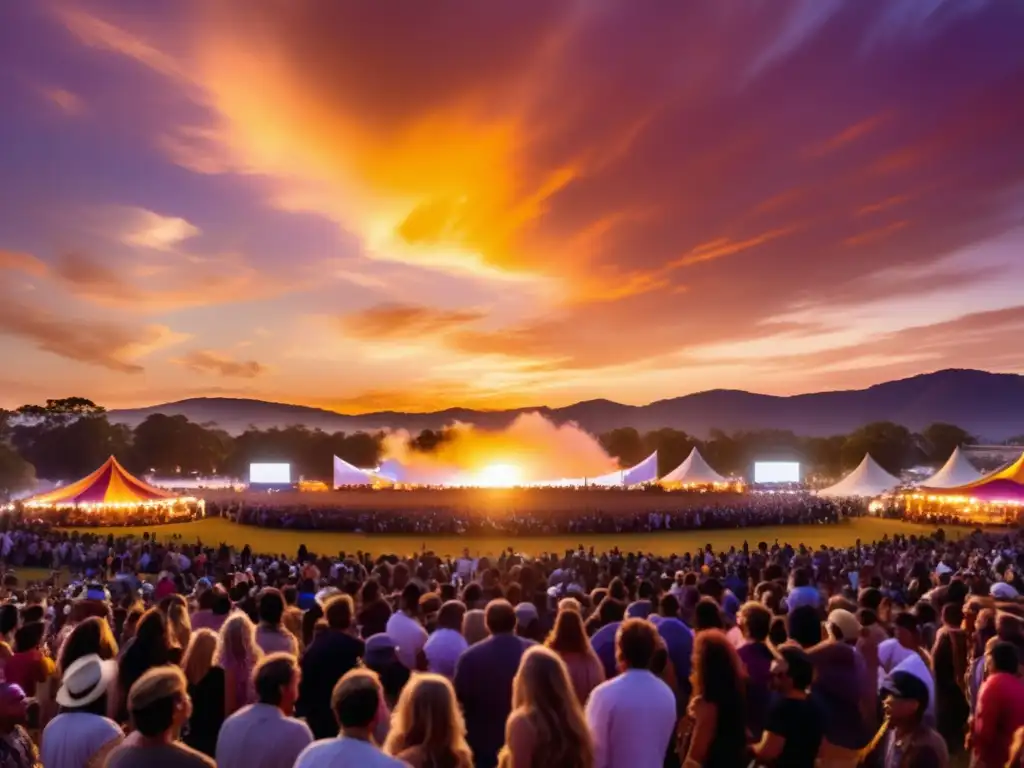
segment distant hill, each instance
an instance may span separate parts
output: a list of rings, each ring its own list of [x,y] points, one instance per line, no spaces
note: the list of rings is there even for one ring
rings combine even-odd
[[[944,370],[855,390],[821,392],[782,397],[732,390],[711,390],[634,407],[606,400],[587,401],[560,408],[539,407],[497,411],[479,411],[459,408],[430,413],[381,412],[351,416],[323,409],[247,399],[197,398],[142,408],[110,411],[111,420],[134,427],[152,413],[181,414],[203,425],[212,422],[231,433],[238,433],[252,426],[262,428],[302,425],[327,431],[347,431],[403,428],[415,432],[426,428],[437,429],[456,421],[472,423],[484,428],[502,428],[522,413],[539,412],[559,423],[573,421],[594,434],[629,425],[643,431],[666,427],[677,428],[702,437],[715,427],[725,430],[787,429],[808,437],[847,433],[871,421],[892,420],[917,431],[936,421],[954,423],[985,440],[999,441],[1024,433],[1024,376],[971,370]]]

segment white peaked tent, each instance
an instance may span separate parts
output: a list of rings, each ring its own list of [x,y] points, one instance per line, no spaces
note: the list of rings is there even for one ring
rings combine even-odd
[[[880,495],[895,488],[901,484],[900,480],[880,467],[870,454],[866,454],[859,466],[837,483],[829,487],[817,491],[818,495],[833,497],[871,497]]]
[[[375,480],[373,474],[365,470],[360,469],[334,455],[333,460],[333,487],[337,488],[347,486],[369,486],[374,484]]]
[[[693,448],[690,454],[680,465],[659,480],[663,484],[698,485],[709,485],[717,483],[728,483],[727,479],[710,467],[697,449]]]
[[[917,484],[921,486],[938,489],[955,488],[972,483],[982,477],[981,473],[976,470],[970,463],[958,446],[953,452],[943,467],[930,477]]]
[[[621,486],[628,487],[651,482],[657,479],[657,451],[656,451],[639,463],[631,467],[619,470],[585,481],[581,481],[579,485],[587,485],[609,487]]]

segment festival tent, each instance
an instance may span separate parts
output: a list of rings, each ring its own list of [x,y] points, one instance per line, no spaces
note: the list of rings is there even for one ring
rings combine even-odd
[[[938,495],[966,497],[991,502],[1007,502],[1024,503],[1024,453],[1015,462],[1004,468],[991,473],[972,482],[953,487],[940,488],[926,484],[920,489],[925,492],[934,492]]]
[[[81,480],[45,493],[27,499],[24,503],[26,507],[99,506],[134,506],[142,504],[171,504],[180,498],[175,494],[157,488],[135,477],[122,467],[112,455],[100,468]]]
[[[695,446],[684,461],[676,468],[660,479],[659,483],[674,485],[702,485],[727,484],[729,480],[718,473],[709,466]]]
[[[578,485],[587,485],[603,487],[614,487],[618,486],[627,487],[653,482],[657,479],[657,450],[642,461],[631,467],[614,471],[588,480],[581,480]]]
[[[917,485],[934,489],[953,488],[971,483],[979,479],[981,475],[967,459],[958,446],[953,452],[943,467],[930,477]]]
[[[374,474],[366,470],[360,469],[338,457],[339,456],[333,456],[333,487],[336,488],[348,486],[372,486],[378,481]]]
[[[817,491],[818,495],[833,497],[871,497],[878,496],[897,487],[901,484],[900,479],[886,472],[868,453],[858,467],[837,483],[829,487]]]

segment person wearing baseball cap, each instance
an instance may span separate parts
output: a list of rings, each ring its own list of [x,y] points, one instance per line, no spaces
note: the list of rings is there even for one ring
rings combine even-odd
[[[42,762],[48,768],[77,768],[81,766],[102,764],[104,755],[121,742],[124,735],[117,723],[107,717],[108,695],[117,678],[117,661],[111,660],[103,661],[99,655],[91,654],[75,660],[64,672],[62,684],[55,698],[61,712],[46,727],[43,733]]]
[[[898,670],[887,677],[881,687],[884,709],[888,725],[883,751],[885,768],[900,768],[904,766],[915,766],[943,768],[949,764],[948,750],[944,740],[937,732],[925,723],[925,717],[929,707],[930,699],[929,689],[921,679],[910,672]]]

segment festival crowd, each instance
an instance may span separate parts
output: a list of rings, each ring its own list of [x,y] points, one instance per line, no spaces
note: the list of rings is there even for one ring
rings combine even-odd
[[[497,557],[345,553],[326,558],[302,547],[292,556],[168,539],[70,534],[8,518],[0,542],[6,572],[0,609],[0,768],[198,768],[215,765],[241,768],[406,767],[419,768],[742,768],[756,766],[928,768],[962,765],[985,768],[1023,765],[1024,535],[974,533],[961,539],[898,537],[841,549],[762,542],[662,557],[637,552],[578,550],[530,557],[511,548]],[[73,587],[22,584],[16,568],[44,561],[83,576]]]

